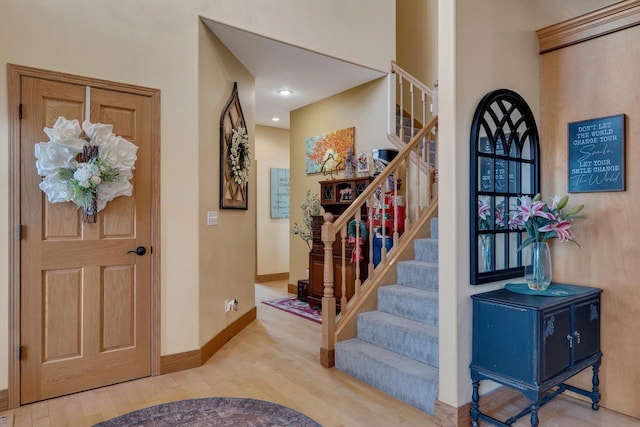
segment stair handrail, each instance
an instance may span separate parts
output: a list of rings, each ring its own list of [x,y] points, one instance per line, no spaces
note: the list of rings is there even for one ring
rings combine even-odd
[[[416,135],[416,123],[420,126],[424,125],[427,121],[428,117],[437,115],[438,109],[438,81],[434,82],[434,89],[430,88],[408,72],[399,66],[395,61],[391,61],[391,73],[396,76],[396,106],[400,113],[400,117],[410,117],[410,131],[407,139],[405,136],[405,129],[401,122],[398,129],[395,125],[389,127],[391,135],[397,135],[402,143]],[[408,83],[408,94],[409,100],[405,102],[405,84]],[[419,94],[419,108],[416,108],[416,100]],[[429,98],[431,101],[428,107],[427,103]],[[416,95],[416,88],[418,92]]]
[[[396,62],[392,60],[391,63],[391,69],[392,73],[396,73],[403,76],[404,80],[405,79],[425,93],[432,97],[435,91],[437,90],[433,90],[420,81],[405,70],[399,66],[398,66]],[[434,115],[436,114],[437,110],[435,110]]]
[[[336,301],[334,289],[334,274],[333,255],[336,236],[340,233],[341,251],[341,317],[348,314],[351,306],[355,305],[362,290],[375,276],[375,269],[373,263],[373,240],[369,238],[369,249],[368,276],[364,285],[360,279],[360,262],[354,262],[355,277],[354,294],[349,301],[347,297],[346,256],[347,230],[349,224],[355,220],[354,236],[349,236],[355,242],[353,257],[357,259],[362,255],[358,243],[362,237],[361,233],[362,211],[366,212],[368,235],[373,237],[375,220],[374,211],[379,215],[382,226],[380,263],[384,264],[387,254],[386,239],[392,238],[394,248],[399,245],[401,237],[398,229],[402,228],[406,233],[412,226],[412,218],[417,218],[437,200],[437,192],[433,190],[436,182],[436,171],[432,162],[430,150],[424,148],[422,141],[427,135],[432,136],[437,128],[438,118],[435,114],[385,168],[374,179],[337,219],[330,213],[324,213],[324,223],[321,228],[321,238],[324,244],[324,269],[323,273],[324,289],[322,301],[322,346],[320,350],[320,360],[322,365],[327,367],[334,366],[336,321],[340,320],[336,315]],[[422,153],[418,156],[426,166],[426,188],[424,192],[420,191],[422,183],[420,173],[425,173],[424,168],[418,167],[414,177],[416,183],[415,187],[409,184],[410,172],[416,164],[411,155],[417,152]],[[393,200],[393,236],[386,236],[386,200]],[[400,196],[405,198],[404,218],[398,218]],[[404,194],[399,193],[399,180],[403,177],[405,187]],[[380,195],[377,199],[375,193]]]

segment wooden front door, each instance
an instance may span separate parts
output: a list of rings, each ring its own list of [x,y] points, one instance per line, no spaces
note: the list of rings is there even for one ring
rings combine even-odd
[[[22,225],[22,238],[20,246],[20,341],[22,352],[20,364],[20,400],[22,404],[146,376],[151,374],[151,167],[152,101],[150,97],[102,88],[88,88],[84,83],[75,83],[67,76],[59,81],[22,75],[20,79],[22,118],[20,122],[20,221]],[[82,223],[80,211],[71,202],[51,204],[38,186],[41,180],[35,169],[34,144],[49,141],[42,128],[52,126],[59,116],[84,122],[88,99],[91,123],[113,124],[113,133],[121,136],[138,146],[131,197],[120,197],[113,200],[100,212],[96,223]],[[144,246],[146,253],[140,256],[134,250]]]

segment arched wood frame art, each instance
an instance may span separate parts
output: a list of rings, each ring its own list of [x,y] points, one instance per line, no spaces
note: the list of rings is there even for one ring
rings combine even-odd
[[[230,154],[233,135],[233,131],[243,127],[246,131],[246,124],[241,107],[238,93],[237,82],[234,82],[232,94],[221,114],[220,121],[220,207],[223,209],[248,209],[248,182],[240,186],[234,179],[233,173],[230,163]]]

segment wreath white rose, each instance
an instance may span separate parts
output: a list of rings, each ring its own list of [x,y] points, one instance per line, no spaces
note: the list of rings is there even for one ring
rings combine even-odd
[[[233,177],[233,180],[241,187],[245,185],[248,181],[251,166],[250,147],[248,136],[245,128],[241,127],[233,130],[232,141],[229,153],[229,163]]]
[[[43,129],[51,141],[35,143],[36,168],[38,175],[44,177],[39,187],[47,196],[49,202],[56,203],[71,201],[79,207],[87,210],[95,199],[97,203],[97,211],[104,209],[106,203],[119,196],[131,196],[133,187],[129,181],[133,176],[133,170],[135,166],[137,146],[123,138],[112,133],[113,125],[95,124],[85,121],[81,129],[78,120],[69,120],[61,116],[56,121],[53,127]],[[98,157],[82,162],[76,160],[76,156],[82,152],[85,146],[98,147]],[[88,138],[80,138],[83,128]]]

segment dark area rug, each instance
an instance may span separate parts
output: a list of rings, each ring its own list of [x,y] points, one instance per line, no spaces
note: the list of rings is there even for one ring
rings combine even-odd
[[[196,427],[219,426],[244,427],[322,427],[317,422],[294,410],[275,403],[259,400],[243,398],[204,398],[200,399],[192,399],[162,404],[139,410],[97,424],[93,427],[176,426]]]
[[[295,297],[289,297],[273,300],[263,301],[263,303],[279,309],[296,315],[313,321],[322,324],[322,317],[321,310],[317,309],[311,308],[308,303],[299,300]]]

